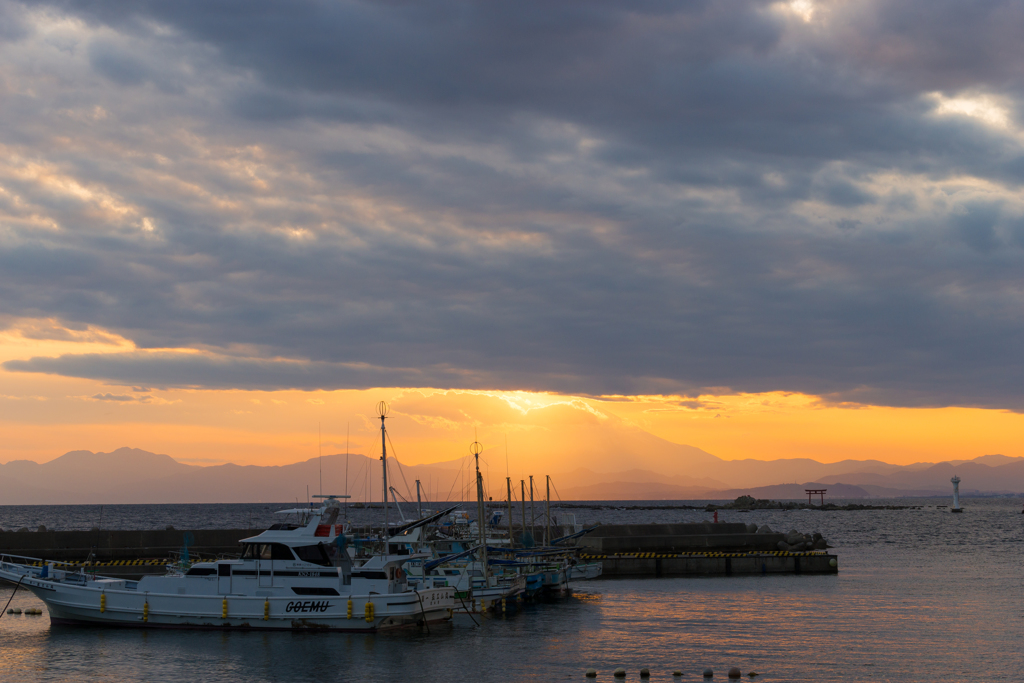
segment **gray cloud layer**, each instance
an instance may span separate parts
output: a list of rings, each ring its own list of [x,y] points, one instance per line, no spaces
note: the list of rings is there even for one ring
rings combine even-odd
[[[0,314],[95,325],[130,337],[142,348],[192,347],[215,352],[205,357],[147,353],[9,362],[5,368],[102,378],[127,384],[318,388],[396,384],[553,390],[592,393],[796,390],[895,405],[980,405],[1021,409],[1024,239],[1023,156],[1016,114],[1021,91],[1023,10],[1018,2],[817,2],[808,22],[779,4],[740,1],[676,3],[255,2],[73,2],[0,5],[0,146]]]

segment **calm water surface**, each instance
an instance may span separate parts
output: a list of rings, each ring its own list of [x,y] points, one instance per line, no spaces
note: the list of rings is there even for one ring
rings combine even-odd
[[[670,681],[674,668],[686,673],[682,680],[700,680],[703,667],[712,666],[721,681],[730,666],[761,673],[757,681],[1016,681],[1024,677],[1024,583],[1022,575],[1024,517],[1019,499],[967,499],[963,516],[936,507],[949,501],[915,500],[903,502],[926,505],[920,510],[836,512],[722,512],[720,520],[766,523],[779,530],[822,531],[840,555],[838,576],[770,576],[687,579],[602,580],[577,584],[577,597],[557,603],[531,605],[515,617],[486,619],[479,629],[470,624],[433,627],[432,632],[379,635],[143,631],[51,627],[47,617],[4,615],[0,620],[0,680],[43,681],[461,681],[582,681],[585,669],[595,666],[607,682],[614,667],[625,667],[634,682],[642,665],[651,668],[651,681]],[[249,518],[265,524],[275,506],[252,506],[106,506],[105,528],[143,528],[139,520],[150,520],[152,527],[246,526]],[[0,527],[45,525],[49,527],[89,528],[98,506],[0,507]],[[582,522],[695,521],[709,516],[701,511],[574,510]],[[19,591],[11,606],[43,607],[32,595]],[[5,603],[12,589],[3,587],[0,596]]]

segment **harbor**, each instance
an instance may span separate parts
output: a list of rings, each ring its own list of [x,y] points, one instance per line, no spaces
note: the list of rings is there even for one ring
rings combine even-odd
[[[30,547],[0,547],[0,578],[35,594],[46,604],[52,623],[64,625],[239,630],[320,630],[369,633],[412,627],[429,629],[431,623],[515,611],[523,601],[572,595],[573,583],[601,577],[606,560],[615,576],[646,576],[760,573],[837,571],[836,558],[802,551],[828,547],[821,535],[777,534],[768,526],[717,523],[692,525],[584,527],[573,514],[551,515],[551,477],[545,476],[545,496],[539,528],[531,475],[528,519],[525,479],[521,484],[519,529],[513,520],[513,481],[506,477],[506,504],[492,504],[479,463],[484,446],[476,440],[470,444],[476,493],[475,517],[463,502],[424,512],[420,482],[416,481],[417,517],[408,521],[389,482],[387,402],[376,404],[380,425],[383,504],[380,524],[357,526],[346,519],[348,495],[317,494],[305,505],[275,511],[284,520],[256,533],[227,530],[187,531],[179,535],[171,524],[162,532],[51,532],[42,524],[32,536],[25,527],[4,541]],[[714,548],[719,552],[673,555],[666,552],[683,548]],[[631,556],[593,555],[612,548],[632,550]],[[392,526],[389,516],[392,501],[402,521]],[[237,553],[227,545],[236,534]],[[167,546],[180,537],[180,551]]]
[[[1012,680],[1018,623],[994,624],[990,613],[1014,609],[1014,569],[1022,553],[1009,532],[1020,523],[1019,499],[963,499],[971,514],[949,515],[949,498],[913,500],[914,509],[861,511],[856,513],[756,511],[746,518],[762,527],[820,529],[843,564],[835,574],[796,574],[623,577],[603,576],[573,584],[573,594],[565,598],[524,602],[516,612],[475,614],[479,626],[466,618],[394,638],[357,634],[222,633],[148,632],[141,630],[70,629],[51,625],[42,601],[20,589],[10,604],[24,613],[2,617],[6,650],[18,656],[9,660],[12,680],[78,680],[116,670],[126,683],[190,677],[198,668],[231,683],[272,678],[283,681],[307,680],[310,668],[340,667],[346,680],[415,677],[411,672],[429,671],[431,677],[453,678],[472,668],[477,680],[584,680],[587,669],[596,669],[599,680],[613,680],[613,670],[623,667],[632,682],[648,667],[651,681],[701,680],[703,668],[713,668],[716,680],[724,680],[730,667],[759,672],[763,681],[876,680],[881,668],[892,681],[914,681],[921,670],[943,683],[961,680],[964,666],[986,672],[985,680]],[[568,507],[582,520],[600,517],[604,524],[699,523],[708,513],[674,507],[666,500],[658,510],[627,510],[635,504],[596,502]],[[123,527],[150,509],[178,527],[198,510],[194,505],[107,508],[104,519]],[[955,636],[954,626],[984,634],[986,647],[966,649]],[[19,526],[35,519],[51,527],[50,507],[16,511]],[[792,657],[792,643],[819,651],[810,664]],[[91,511],[64,508],[52,513],[86,521]],[[255,516],[267,506],[254,504],[229,510]],[[904,625],[881,642],[876,635],[891,622]],[[962,583],[959,568],[970,561],[973,580]],[[188,660],[167,656],[168,648],[189,652]],[[962,597],[955,610],[947,607],[952,590]],[[3,603],[12,597],[13,585],[0,586]],[[213,515],[223,507],[197,506],[200,513]],[[360,522],[375,510],[349,511]],[[928,644],[939,642],[948,648],[937,655]],[[43,616],[24,614],[26,609],[42,609]],[[643,638],[623,639],[623,633],[645,634]],[[977,546],[991,547],[991,552],[978,555]],[[902,571],[913,562],[914,576]]]

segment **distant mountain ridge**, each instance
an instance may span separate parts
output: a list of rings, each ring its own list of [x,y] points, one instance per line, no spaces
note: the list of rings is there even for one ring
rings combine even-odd
[[[69,504],[255,502],[305,501],[307,493],[318,493],[321,469],[325,493],[344,494],[346,487],[353,500],[381,500],[382,480],[378,457],[334,454],[279,466],[234,465],[199,466],[180,463],[170,456],[127,447],[108,453],[74,450],[46,463],[16,460],[0,465],[0,504]],[[675,473],[663,473],[644,467],[602,472],[582,467],[553,475],[553,497],[565,500],[613,500],[730,499],[740,495],[781,499],[803,498],[803,488],[829,487],[828,497],[843,498],[950,495],[952,475],[961,476],[961,494],[1024,493],[1024,458],[988,454],[969,460],[899,466],[872,460],[823,463],[808,459],[724,461],[694,447],[682,447],[673,463]],[[416,505],[416,479],[421,481],[424,500],[464,500],[475,496],[468,461],[455,461],[412,466],[390,461],[389,483],[400,493],[400,505]],[[503,477],[487,481],[490,498],[504,500],[506,487]],[[537,472],[535,499],[543,499],[543,472]],[[617,462],[607,455],[594,459],[598,466]],[[517,480],[512,483],[517,500],[521,491]]]

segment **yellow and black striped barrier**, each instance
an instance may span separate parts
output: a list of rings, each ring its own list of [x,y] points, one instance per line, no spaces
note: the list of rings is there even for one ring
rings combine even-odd
[[[52,564],[59,568],[64,567],[79,568],[125,566],[165,566],[173,563],[173,561],[166,559],[142,559],[138,560],[122,560],[102,561],[80,562],[69,562],[59,561],[49,562],[37,561],[30,563],[25,563],[31,566],[42,566],[48,564]]]
[[[779,557],[828,555],[823,551],[805,551],[801,552],[787,551],[757,551],[753,552],[740,552],[736,553],[718,552],[693,552],[673,554],[661,553],[615,553],[611,555],[603,554],[581,554],[580,558],[586,560],[624,559],[674,559],[697,558],[723,558],[746,557],[763,557],[772,556]]]

